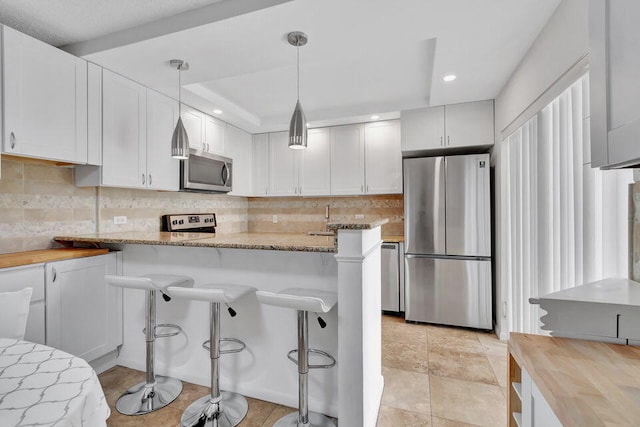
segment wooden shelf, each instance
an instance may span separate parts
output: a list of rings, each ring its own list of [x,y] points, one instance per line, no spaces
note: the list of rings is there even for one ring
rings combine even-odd
[[[512,415],[516,425],[519,427],[522,427],[522,414],[518,412],[514,412]]]
[[[24,265],[43,263],[68,259],[86,257],[100,255],[108,253],[109,249],[64,248],[57,249],[37,250],[3,254],[0,255],[0,268],[14,267]]]
[[[513,388],[516,393],[521,402],[522,400],[522,384],[519,382],[513,382],[512,385]]]

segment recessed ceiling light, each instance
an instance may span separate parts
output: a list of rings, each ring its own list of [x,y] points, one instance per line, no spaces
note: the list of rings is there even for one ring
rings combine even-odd
[[[446,82],[451,82],[453,81],[458,77],[454,74],[448,74],[444,76],[443,79]]]
[[[373,115],[369,118],[371,118],[371,120],[377,120],[381,117],[378,115]]]
[[[218,109],[214,109],[213,112],[214,114],[218,115],[222,114],[222,110]]]

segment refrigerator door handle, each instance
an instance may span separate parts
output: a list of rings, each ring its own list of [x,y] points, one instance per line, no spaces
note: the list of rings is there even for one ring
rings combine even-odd
[[[446,259],[455,260],[459,260],[482,261],[489,261],[493,258],[482,256],[465,256],[457,255],[435,254],[405,254],[405,257],[409,259],[441,259],[448,260]]]

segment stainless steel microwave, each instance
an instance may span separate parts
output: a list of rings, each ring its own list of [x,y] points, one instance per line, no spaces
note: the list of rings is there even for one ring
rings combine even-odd
[[[181,181],[180,186],[182,191],[218,193],[224,193],[232,191],[232,159],[191,148],[189,158],[181,161],[180,174]]]

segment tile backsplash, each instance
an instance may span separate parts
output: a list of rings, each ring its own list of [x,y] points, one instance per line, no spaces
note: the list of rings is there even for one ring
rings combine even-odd
[[[1,161],[0,194],[0,253],[5,253],[54,247],[52,236],[121,231],[154,231],[160,229],[160,216],[169,213],[194,213],[215,212],[218,220],[217,232],[228,233],[248,231],[261,232],[305,233],[314,230],[325,230],[325,206],[330,205],[330,221],[354,220],[356,214],[363,214],[366,219],[389,218],[390,222],[383,226],[383,235],[403,235],[403,195],[308,198],[293,197],[277,198],[248,198],[235,196],[95,187],[75,187],[74,182],[74,168],[60,167],[31,160],[4,156]],[[117,225],[113,223],[113,216],[127,216],[127,224]],[[278,215],[278,223],[273,224],[273,215]]]
[[[389,218],[389,223],[382,226],[382,234],[387,235],[403,235],[403,195],[381,195],[379,196],[357,196],[325,198],[321,197],[312,198],[298,197],[258,198],[249,198],[248,217],[249,221],[248,230],[255,232],[282,232],[305,233],[309,231],[322,231],[326,229],[325,208],[329,204],[330,222],[355,220],[355,214],[363,214],[368,219]],[[277,216],[277,223],[273,222],[273,215]]]

